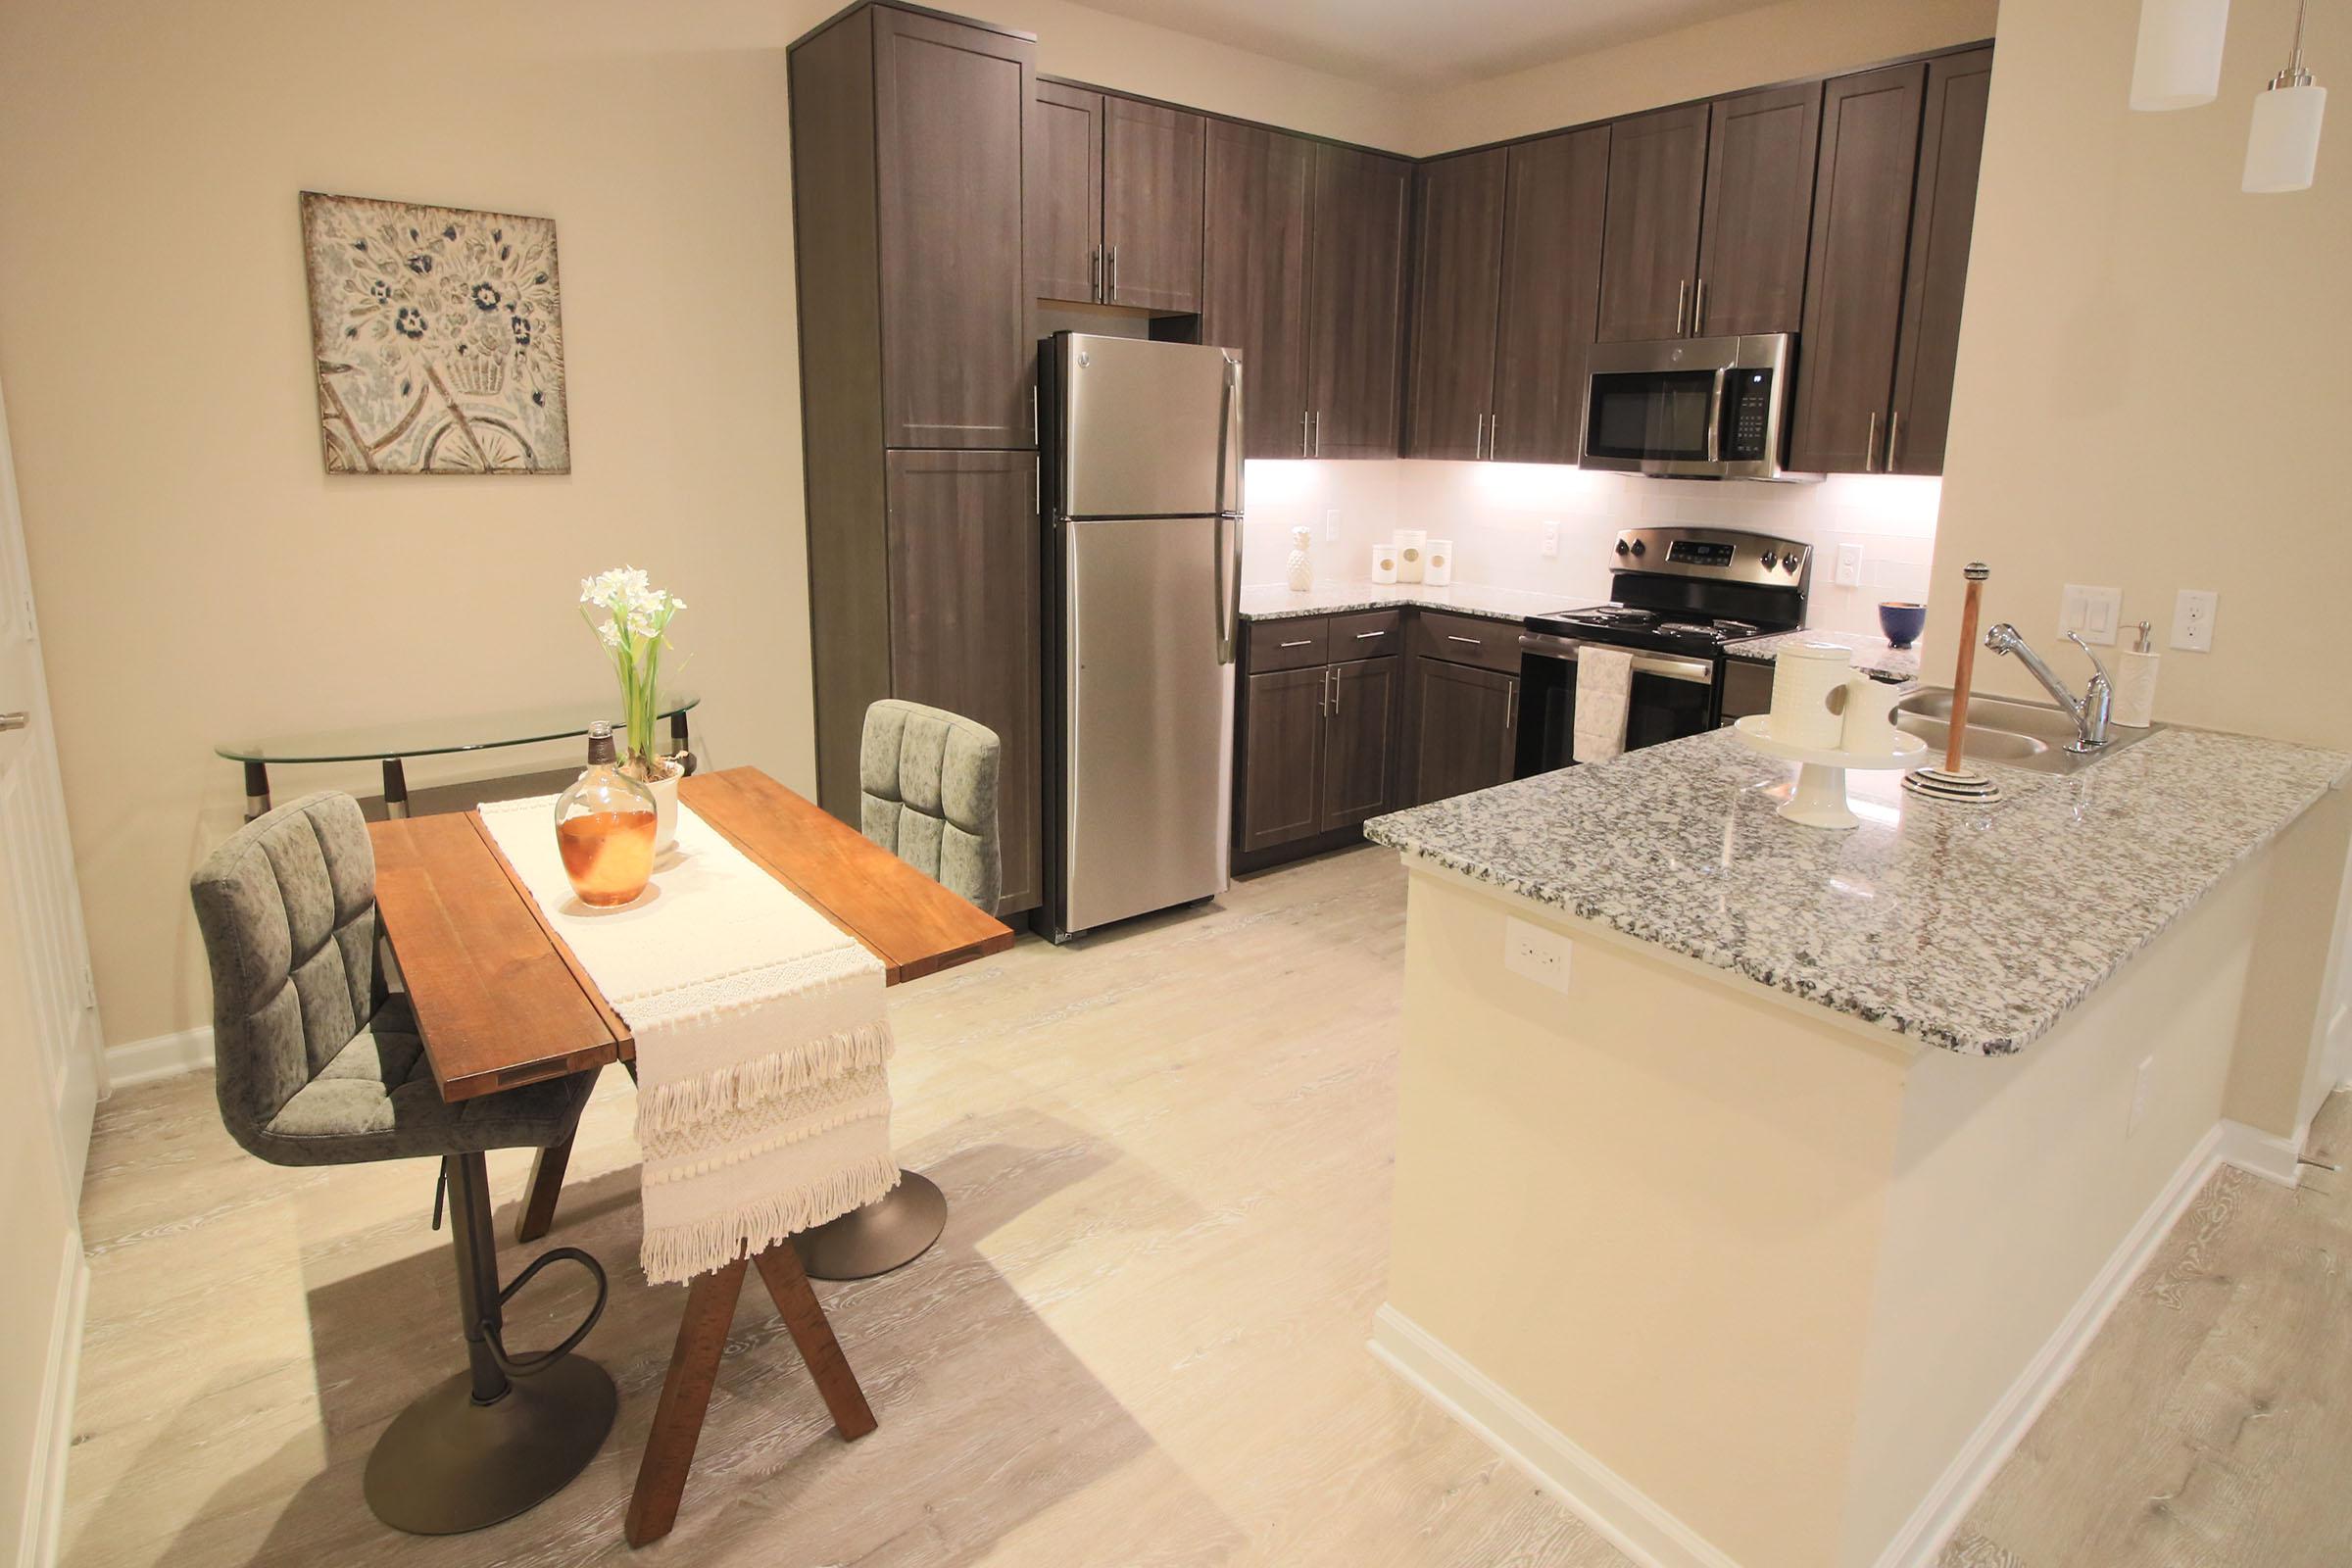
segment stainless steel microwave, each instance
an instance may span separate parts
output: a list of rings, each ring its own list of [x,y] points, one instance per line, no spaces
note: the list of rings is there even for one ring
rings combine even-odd
[[[1790,476],[1782,467],[1791,385],[1793,337],[1787,333],[1596,344],[1590,352],[1583,466],[1670,477],[1778,479]]]

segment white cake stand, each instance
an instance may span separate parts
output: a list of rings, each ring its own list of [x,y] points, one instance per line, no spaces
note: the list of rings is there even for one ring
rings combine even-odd
[[[1802,825],[1840,830],[1856,828],[1861,820],[1848,808],[1845,774],[1850,767],[1868,770],[1908,768],[1929,750],[1924,738],[1898,730],[1896,744],[1888,751],[1869,753],[1802,747],[1776,740],[1770,732],[1770,714],[1753,714],[1738,719],[1735,728],[1745,745],[1767,756],[1801,763],[1795,788],[1788,800],[1778,808],[1778,815]]]

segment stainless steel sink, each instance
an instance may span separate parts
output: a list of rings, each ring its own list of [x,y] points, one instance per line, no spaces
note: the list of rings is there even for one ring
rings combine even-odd
[[[2055,706],[1979,695],[1971,699],[1962,749],[1965,758],[2048,773],[2068,774],[2126,749],[2159,731],[2162,725],[2139,728],[2110,727],[2108,743],[2095,753],[2083,754],[2067,750],[2078,734],[2073,718]],[[1944,688],[1922,688],[1900,700],[1893,714],[1898,727],[1924,738],[1937,754],[1948,744],[1952,692]]]

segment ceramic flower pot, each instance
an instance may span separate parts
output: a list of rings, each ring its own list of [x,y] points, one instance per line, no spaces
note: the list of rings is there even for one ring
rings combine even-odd
[[[684,774],[677,764],[667,759],[655,759],[655,765],[668,768],[662,776],[643,781],[655,800],[657,817],[654,852],[658,856],[664,854],[674,847],[679,781]]]

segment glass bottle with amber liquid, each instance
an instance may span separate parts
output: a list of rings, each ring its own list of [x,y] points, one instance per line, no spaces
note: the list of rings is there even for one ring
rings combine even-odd
[[[554,811],[563,863],[580,901],[599,907],[625,906],[640,897],[651,878],[657,823],[657,805],[648,787],[618,770],[611,725],[599,720],[589,730],[588,766],[574,783],[558,798]]]

